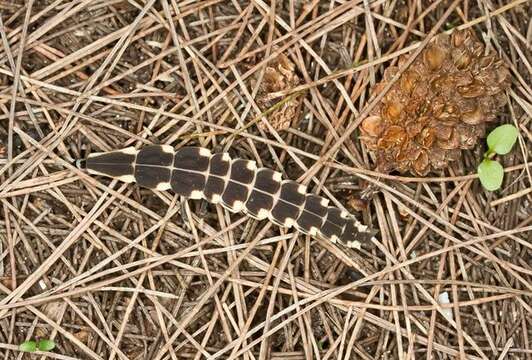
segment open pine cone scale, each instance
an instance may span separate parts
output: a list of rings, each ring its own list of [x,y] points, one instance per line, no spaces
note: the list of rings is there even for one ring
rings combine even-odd
[[[378,170],[384,172],[398,171],[409,172],[423,176],[431,171],[446,168],[449,163],[458,159],[462,150],[474,147],[480,137],[484,136],[487,124],[495,119],[499,109],[506,104],[506,97],[504,92],[510,85],[508,70],[494,52],[485,53],[485,48],[471,30],[456,31],[451,35],[442,34],[435,37],[394,84],[361,125],[362,141],[375,155]],[[398,65],[387,68],[383,75],[383,80],[373,88],[374,95],[379,94],[391,79],[396,75],[406,59],[402,57]]]

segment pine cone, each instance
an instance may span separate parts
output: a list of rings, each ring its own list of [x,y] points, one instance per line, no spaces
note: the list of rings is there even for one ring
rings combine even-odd
[[[370,150],[375,154],[378,170],[384,172],[396,170],[424,176],[430,171],[445,168],[449,162],[457,160],[462,149],[471,149],[484,134],[488,123],[495,120],[498,110],[506,104],[505,90],[510,87],[510,75],[508,70],[494,52],[485,53],[485,48],[471,30],[454,31],[451,36],[444,34],[439,35],[433,39],[410,66],[392,86],[388,92],[361,125],[361,139]],[[399,60],[399,65],[386,68],[383,80],[374,87],[373,91],[375,95],[380,93],[406,60],[406,56]]]
[[[279,131],[285,130],[289,128],[293,122],[299,118],[302,96],[293,96],[290,98],[272,98],[270,94],[278,91],[287,90],[299,85],[300,81],[295,71],[295,66],[286,55],[280,54],[267,65],[257,96],[257,104],[262,111],[267,113],[266,116],[273,128]],[[258,126],[265,130],[266,128],[261,121]]]

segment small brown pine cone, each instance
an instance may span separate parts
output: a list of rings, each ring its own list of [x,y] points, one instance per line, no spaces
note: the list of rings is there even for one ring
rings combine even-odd
[[[295,66],[286,55],[280,54],[268,64],[265,70],[264,76],[260,85],[256,100],[261,111],[265,112],[268,120],[274,129],[278,131],[282,131],[287,129],[299,118],[302,99],[302,95],[280,98],[274,98],[269,94],[285,90],[289,90],[300,84],[300,80],[295,71]],[[261,121],[258,126],[265,130],[266,128]]]
[[[394,171],[407,172],[423,176],[431,171],[447,167],[449,162],[458,160],[461,150],[474,148],[479,138],[484,136],[487,124],[495,120],[498,110],[506,104],[505,90],[510,87],[510,73],[504,64],[493,51],[486,54],[483,45],[476,37],[472,30],[454,31],[452,35],[441,34],[435,37],[394,84],[361,125],[361,140],[375,155],[378,170],[384,172]],[[398,71],[406,59],[406,56],[399,60],[398,66],[391,66],[385,70],[383,80],[372,88],[373,95],[378,95]]]

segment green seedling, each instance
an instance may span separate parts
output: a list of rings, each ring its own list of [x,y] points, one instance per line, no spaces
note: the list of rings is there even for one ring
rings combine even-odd
[[[488,150],[484,155],[484,159],[479,165],[477,170],[480,181],[484,188],[489,191],[494,191],[499,189],[502,184],[504,176],[504,171],[502,165],[497,161],[492,159],[496,155],[504,155],[509,153],[517,140],[518,132],[515,126],[509,124],[505,124],[496,128],[488,135],[487,140]]]
[[[54,349],[55,347],[55,342],[52,340],[46,339],[42,339],[38,341],[36,341],[32,340],[23,342],[19,346],[19,350],[26,352],[34,352],[38,350],[41,351],[50,351]]]
[[[35,341],[25,341],[19,345],[19,350],[26,352],[35,352],[37,349],[37,345]]]

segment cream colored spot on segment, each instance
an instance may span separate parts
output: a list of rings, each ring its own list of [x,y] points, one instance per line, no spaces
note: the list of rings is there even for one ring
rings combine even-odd
[[[362,224],[358,221],[356,221],[355,224],[356,227],[359,232],[366,232],[368,230],[368,226]]]
[[[131,183],[135,182],[135,177],[132,175],[124,175],[117,177],[118,180],[127,183]]]
[[[282,180],[282,174],[278,172],[274,172],[272,177],[274,181],[281,182]]]
[[[328,207],[329,203],[329,200],[325,198],[322,198],[320,202],[321,205],[325,207]]]
[[[253,170],[251,171],[257,170],[257,166],[255,161],[248,161],[246,165],[246,168],[249,170]]]
[[[360,250],[361,249],[361,245],[360,242],[355,240],[356,241],[349,241],[346,243],[347,247],[356,249]]]
[[[173,154],[174,152],[174,148],[172,146],[168,145],[161,145],[161,148],[164,153],[169,153]]]
[[[313,226],[312,226],[309,231],[309,234],[312,236],[316,236],[318,233],[318,228],[317,228]]]
[[[257,218],[257,219],[262,220],[266,219],[268,218],[270,213],[265,209],[261,209],[258,211]]]
[[[241,212],[243,210],[244,206],[243,202],[241,201],[235,201],[233,207],[233,211],[236,212]]]
[[[295,223],[294,219],[290,218],[287,218],[284,223],[284,226],[288,228],[291,228]]]
[[[306,194],[307,190],[307,187],[303,185],[299,185],[297,190],[298,192],[298,193],[302,194]]]
[[[203,196],[203,192],[198,190],[193,190],[190,195],[189,198],[192,199],[201,199]]]
[[[165,191],[171,189],[171,184],[168,182],[160,182],[162,183],[158,183],[155,189],[161,191]]]
[[[209,149],[205,148],[200,148],[199,152],[200,156],[209,157],[212,155],[211,151]]]
[[[133,147],[128,147],[119,151],[119,152],[130,155],[136,155],[138,152],[138,150]]]
[[[213,204],[218,204],[221,200],[221,196],[217,194],[213,194],[211,200],[210,198],[210,202],[215,203]]]
[[[339,239],[336,235],[332,235],[330,239],[331,242],[336,244]]]
[[[231,159],[231,158],[228,153],[223,153],[222,156],[222,160],[225,161],[230,161]]]

